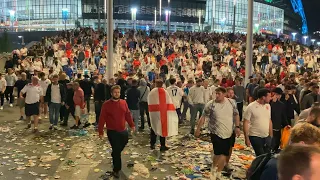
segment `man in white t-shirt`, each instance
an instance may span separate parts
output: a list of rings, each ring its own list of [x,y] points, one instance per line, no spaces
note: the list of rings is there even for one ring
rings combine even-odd
[[[237,109],[236,103],[234,100],[226,98],[226,89],[222,87],[218,87],[215,91],[216,95],[216,99],[208,102],[205,107],[202,116],[199,121],[197,129],[195,135],[197,138],[200,134],[200,131],[206,119],[208,119],[208,127],[210,132],[211,140],[213,145],[214,153],[213,161],[211,170],[210,179],[217,179],[221,178],[221,172],[225,165],[227,161],[227,157],[230,156],[230,150],[233,146],[235,142],[235,136],[239,137],[240,133],[240,122],[239,113]]]
[[[47,95],[46,94],[47,89],[48,87],[51,83],[51,81],[45,77],[45,73],[43,72],[42,71],[39,75],[40,79],[39,84],[41,86],[43,93],[42,97],[43,96]],[[41,119],[41,114],[43,114],[45,119],[49,118],[48,117],[48,103],[43,100],[45,99],[41,98],[40,103],[40,112],[39,119]]]
[[[252,145],[256,156],[270,152],[271,140],[273,134],[273,130],[271,118],[271,108],[269,103],[271,99],[271,94],[269,90],[263,88],[258,91],[258,99],[248,105],[244,113],[243,118],[244,118],[243,125],[246,145],[248,146]]]
[[[179,119],[179,124],[183,123],[182,122],[181,115],[181,109],[180,111],[182,99],[184,95],[184,93],[182,89],[175,85],[176,81],[177,80],[173,78],[169,80],[170,84],[170,85],[167,89],[167,93],[168,91],[169,95],[171,98],[176,109],[177,114]]]

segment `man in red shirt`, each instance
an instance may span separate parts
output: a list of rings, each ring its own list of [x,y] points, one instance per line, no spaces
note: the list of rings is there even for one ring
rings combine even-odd
[[[108,139],[110,143],[112,148],[113,168],[113,175],[115,178],[119,178],[119,171],[121,171],[122,162],[121,161],[121,153],[128,142],[128,132],[126,128],[126,122],[128,123],[134,133],[135,131],[135,126],[129,109],[127,104],[125,100],[120,99],[120,95],[121,87],[116,85],[111,88],[111,92],[112,98],[104,103],[101,109],[98,128],[99,132],[99,136],[102,140],[104,132],[104,126],[106,126]]]
[[[85,113],[84,110],[85,107],[84,94],[83,90],[81,89],[79,84],[80,83],[76,82],[74,84],[74,94],[73,99],[75,107],[75,125],[70,128],[73,129],[77,129],[79,128],[80,116]]]

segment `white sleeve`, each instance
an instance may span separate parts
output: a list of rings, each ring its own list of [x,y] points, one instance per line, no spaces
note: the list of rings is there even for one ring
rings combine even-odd
[[[250,121],[252,113],[251,111],[251,107],[250,109],[251,106],[248,106],[244,112],[243,117],[243,119],[245,119],[249,121]]]
[[[26,93],[29,87],[29,85],[25,85],[24,88],[19,92],[22,92],[24,95]]]

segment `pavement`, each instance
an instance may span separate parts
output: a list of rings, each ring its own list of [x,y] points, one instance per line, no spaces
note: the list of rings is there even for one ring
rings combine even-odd
[[[71,131],[67,128],[60,127],[59,130],[49,130],[49,119],[42,119],[39,128],[39,133],[35,134],[25,129],[26,125],[25,121],[17,120],[19,117],[19,111],[18,107],[10,107],[5,104],[4,110],[0,111],[0,180],[13,180],[17,179],[28,180],[46,180],[50,179],[75,180],[100,180],[113,179],[104,173],[112,170],[111,149],[106,137],[103,141],[99,139],[96,132],[93,127],[89,127],[86,131]],[[188,135],[189,127],[190,126],[186,125],[179,128],[179,136],[169,138],[167,144],[171,149],[164,153],[160,153],[158,144],[155,150],[150,150],[149,143],[149,130],[132,135],[127,146],[124,150],[122,156],[122,161],[123,167],[120,179],[134,179],[138,180],[147,179],[186,179],[187,176],[191,179],[206,179],[210,170],[212,146],[208,141],[208,137],[204,136],[200,140]],[[245,170],[253,158],[252,153],[252,149],[243,147],[243,138],[239,138],[236,143],[241,146],[239,150],[235,150],[231,159],[231,164],[234,169],[234,174],[224,179],[244,179]],[[73,125],[73,118],[69,117],[69,126]],[[89,116],[90,121],[94,120],[94,115]]]

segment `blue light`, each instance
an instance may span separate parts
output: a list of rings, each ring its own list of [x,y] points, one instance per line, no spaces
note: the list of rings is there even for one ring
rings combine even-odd
[[[294,10],[294,12],[299,14],[302,20],[302,34],[308,34],[307,20],[305,16],[304,10],[301,0],[291,0],[291,3]]]

